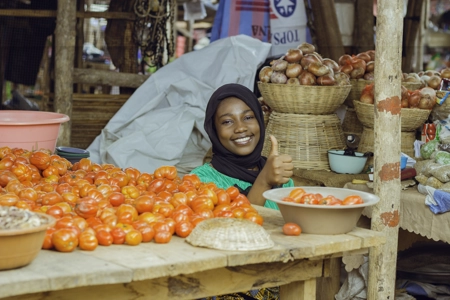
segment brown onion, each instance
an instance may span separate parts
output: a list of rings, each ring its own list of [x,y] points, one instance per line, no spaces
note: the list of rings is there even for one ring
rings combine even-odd
[[[357,68],[362,68],[364,71],[365,73],[366,67],[366,62],[364,60],[357,58],[353,58],[352,61],[352,65],[354,69]]]
[[[349,75],[350,77],[350,74],[353,70],[353,66],[350,64],[345,64],[340,67],[340,72],[342,72]]]
[[[304,55],[300,63],[304,70],[305,69],[309,66],[310,63],[315,62],[320,62],[320,60],[316,55],[312,54],[307,54],[305,55]]]
[[[401,89],[401,97],[402,101],[404,99],[408,100],[409,98],[409,94],[408,89],[404,86],[402,84]]]
[[[336,81],[336,85],[342,86],[343,85],[350,85],[350,78],[348,74],[341,72],[336,72],[334,76],[334,77]]]
[[[417,108],[419,104],[421,96],[420,95],[419,90],[415,90],[410,93],[409,100],[409,107],[412,108]]]
[[[259,80],[262,82],[266,83],[270,83],[270,78],[273,72],[273,71],[272,67],[268,66],[265,66],[260,70],[259,75]]]
[[[409,104],[408,99],[402,99],[401,102],[401,107],[404,108],[409,108]]]
[[[298,78],[289,78],[286,83],[286,84],[293,85],[300,85],[300,82]]]
[[[339,70],[339,66],[337,62],[329,58],[324,58],[322,61],[322,63],[330,67],[334,72],[338,72]]]
[[[320,62],[312,62],[307,68],[307,70],[313,74],[318,77],[321,76],[328,74],[330,69],[325,65]]]
[[[343,55],[339,58],[338,63],[341,66],[343,66],[347,64],[351,64],[352,60],[352,57],[350,55],[346,54]]]
[[[434,105],[432,101],[430,99],[426,98],[420,98],[418,106],[418,108],[423,109],[432,109]]]
[[[373,61],[371,61],[367,63],[366,66],[366,72],[374,72],[375,66],[375,62]]]
[[[372,60],[369,54],[365,52],[364,52],[357,54],[356,57],[363,60],[367,63],[371,61],[372,61]]]
[[[272,74],[270,79],[272,83],[283,84],[285,84],[287,80],[287,76],[282,72],[276,72],[275,70]]]
[[[301,50],[303,54],[303,55],[308,54],[315,52],[315,46],[306,42],[300,44],[297,48]]]
[[[440,87],[441,81],[441,77],[436,75],[431,75],[427,82],[427,86],[435,90],[439,89]]]
[[[289,63],[287,67],[285,73],[288,78],[297,78],[300,74],[302,70],[302,66],[300,64],[296,63]]]
[[[301,50],[299,49],[289,49],[285,55],[284,60],[285,60],[290,63],[299,63],[303,57],[303,54]]]
[[[283,59],[278,59],[273,61],[272,61],[271,65],[272,65],[273,70],[277,72],[281,72],[286,70],[288,63],[288,62]]]
[[[310,72],[303,70],[301,74],[300,74],[298,78],[300,82],[301,85],[305,85],[309,86],[316,85],[316,79],[315,75]]]
[[[371,57],[371,61],[375,61],[375,50],[369,50],[365,52]]]
[[[444,68],[446,69],[442,69],[440,73],[442,79],[443,78],[450,78],[450,68]]]
[[[363,77],[365,73],[365,72],[364,68],[358,67],[355,68],[351,71],[350,76],[351,79],[358,79]]]
[[[360,98],[360,102],[369,104],[373,104],[374,103],[374,99],[372,95],[369,93],[363,93]]]
[[[325,75],[317,77],[316,81],[318,85],[325,86],[331,86],[335,85],[336,82],[334,77],[328,74]]]
[[[431,76],[435,75],[440,76],[440,73],[438,71],[432,70],[427,70],[426,72],[425,70],[425,75],[427,75],[431,77]]]
[[[365,73],[363,77],[364,80],[368,80],[373,81],[374,79],[374,73],[372,72],[368,72],[370,73]]]

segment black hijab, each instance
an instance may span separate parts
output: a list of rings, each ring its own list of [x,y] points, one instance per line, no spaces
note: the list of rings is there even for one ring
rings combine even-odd
[[[267,159],[261,155],[263,147],[265,135],[265,128],[263,114],[261,106],[255,94],[248,88],[239,84],[226,84],[218,88],[212,95],[207,106],[205,116],[204,127],[209,137],[212,144],[212,148],[213,156],[211,162],[212,166],[218,171],[228,176],[242,180],[253,184]],[[255,149],[251,154],[244,156],[236,155],[229,151],[223,146],[218,138],[214,120],[216,111],[218,106],[221,101],[230,97],[235,97],[243,101],[254,113],[260,128],[260,138]],[[258,167],[258,171],[253,171],[248,169]]]

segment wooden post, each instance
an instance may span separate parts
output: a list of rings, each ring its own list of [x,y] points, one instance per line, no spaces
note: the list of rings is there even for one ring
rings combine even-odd
[[[422,13],[423,4],[424,0],[409,0],[408,5],[407,13],[404,19],[404,40],[402,70],[404,72],[409,73],[413,71],[412,64],[414,56],[418,52],[416,46],[416,42],[420,29]]]
[[[371,248],[369,258],[368,300],[387,299],[394,299],[398,241],[400,201],[401,192],[400,179],[401,127],[401,56],[403,29],[403,0],[378,0],[377,21],[377,28],[375,70],[374,140],[374,193],[380,197],[380,201],[372,210],[371,229],[385,233],[386,239],[386,244]]]
[[[73,79],[72,80],[74,65],[75,44],[76,34],[76,0],[58,0],[57,14],[55,36],[55,91],[54,108],[55,112],[63,113],[71,117],[72,111]],[[58,139],[58,145],[70,145],[71,121],[62,124]]]
[[[360,0],[355,2],[355,12],[354,33],[354,42],[356,53],[360,53],[369,50],[375,50],[374,33],[374,27],[373,4],[373,0]]]

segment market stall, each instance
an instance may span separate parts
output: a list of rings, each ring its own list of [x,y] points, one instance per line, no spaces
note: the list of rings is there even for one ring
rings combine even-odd
[[[250,251],[225,251],[194,247],[185,242],[182,238],[174,237],[169,244],[144,243],[138,246],[116,245],[108,247],[99,247],[94,251],[77,251],[70,253],[43,250],[31,264],[19,269],[2,271],[0,278],[0,298],[9,300],[42,297],[49,299],[80,299],[84,297],[91,298],[128,299],[134,298],[137,294],[159,299],[189,299],[240,291],[255,288],[281,285],[281,294],[284,299],[315,299],[316,289],[316,278],[329,276],[329,262],[331,258],[366,253],[369,248],[384,242],[383,234],[358,227],[346,234],[330,236],[303,234],[301,238],[285,236],[280,229],[284,222],[280,213],[270,209],[258,208],[258,212],[264,217],[265,221],[263,226],[275,243],[274,247],[266,250]]]

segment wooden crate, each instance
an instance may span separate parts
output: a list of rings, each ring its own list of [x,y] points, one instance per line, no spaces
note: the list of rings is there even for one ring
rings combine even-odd
[[[128,99],[132,95],[120,95],[98,94],[73,94],[73,105],[71,123],[71,147],[86,149],[94,140],[98,136],[109,121]]]

